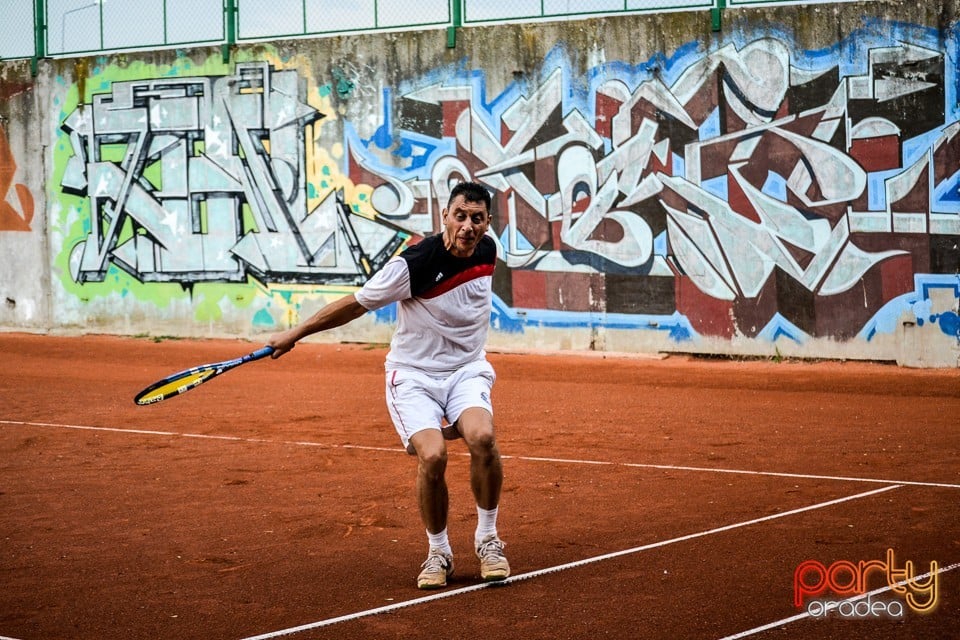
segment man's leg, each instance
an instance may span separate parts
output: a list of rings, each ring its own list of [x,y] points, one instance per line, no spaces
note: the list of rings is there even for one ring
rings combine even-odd
[[[421,572],[418,577],[418,587],[422,589],[440,588],[446,586],[447,579],[453,572],[452,551],[447,537],[448,499],[448,490],[445,478],[447,458],[446,444],[439,430],[430,429],[416,432],[409,441],[418,458],[418,468],[415,488],[421,519],[427,531],[430,546],[427,560],[423,563]]]
[[[503,543],[498,537],[496,523],[503,478],[502,462],[495,438],[492,415],[486,408],[472,407],[463,411],[457,422],[471,455],[471,487],[477,504],[478,524],[475,539],[476,552],[481,561],[481,577],[485,580],[502,580],[508,577],[510,572],[509,565],[503,553]]]
[[[478,506],[486,510],[492,510],[498,507],[502,485],[503,474],[501,458],[496,443],[492,416],[486,409],[474,407],[465,410],[458,419],[457,425],[471,454],[471,468],[470,473],[471,487]]]
[[[445,471],[447,463],[447,451],[443,436],[439,430],[430,429],[416,432],[409,440],[418,458],[418,468],[416,482],[416,492],[421,518],[428,532],[437,534],[446,529],[448,513],[448,490],[445,478]]]

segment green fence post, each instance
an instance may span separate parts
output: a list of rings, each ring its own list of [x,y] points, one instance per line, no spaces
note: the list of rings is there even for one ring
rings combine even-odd
[[[452,0],[452,25],[447,27],[447,48],[456,48],[456,37],[457,29],[462,26],[462,4],[463,0]]]
[[[31,72],[33,77],[36,77],[38,70],[38,63],[39,59],[46,57],[46,41],[45,37],[46,29],[45,0],[35,0],[34,5],[34,13],[35,40],[34,55],[31,61]]]
[[[236,28],[237,6],[237,0],[225,0],[224,5],[224,9],[226,29],[226,42],[221,45],[223,63],[229,63],[230,59],[230,50],[232,46],[236,44]]]
[[[727,5],[726,0],[716,0],[716,4],[711,10],[712,31],[716,32],[720,31],[722,27],[722,13]]]
[[[98,0],[97,3],[98,6],[99,22],[100,27],[99,32],[99,38],[100,36],[99,45],[101,50],[106,49],[105,45],[104,30],[105,32],[103,12],[104,11],[103,0]]]

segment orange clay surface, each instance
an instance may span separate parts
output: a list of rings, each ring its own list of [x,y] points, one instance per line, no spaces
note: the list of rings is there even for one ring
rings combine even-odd
[[[493,403],[505,474],[499,526],[513,570],[511,581],[497,588],[481,587],[471,545],[476,516],[468,484],[469,461],[462,441],[449,442],[450,531],[458,571],[445,591],[420,592],[414,582],[427,545],[412,494],[416,460],[402,451],[383,404],[383,347],[305,343],[281,359],[252,362],[170,401],[139,408],[131,400],[142,387],[181,368],[240,356],[260,346],[250,342],[42,336],[6,333],[0,341],[0,637],[21,639],[230,640],[253,637],[489,639],[646,638],[877,639],[957,638],[960,620],[960,370],[908,370],[885,364],[705,360],[682,356],[654,359],[573,355],[489,354],[498,374]],[[936,601],[932,613],[917,613],[880,570],[869,573],[864,587],[901,616],[843,617],[836,608],[823,620],[794,605],[794,572],[807,560],[835,567],[833,586],[853,584],[848,566],[889,559],[902,571],[910,560],[915,574],[938,571],[916,603]],[[828,589],[816,598],[837,603],[850,596]]]

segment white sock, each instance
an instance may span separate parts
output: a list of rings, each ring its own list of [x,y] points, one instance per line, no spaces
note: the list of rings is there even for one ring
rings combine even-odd
[[[496,524],[498,512],[498,506],[491,510],[482,509],[478,505],[477,509],[478,517],[477,528],[475,534],[475,543],[478,545],[485,538],[491,535],[496,536],[497,532]]]
[[[443,552],[452,555],[452,549],[449,542],[447,529],[445,527],[442,531],[436,534],[427,531],[427,535],[430,548],[438,548]]]

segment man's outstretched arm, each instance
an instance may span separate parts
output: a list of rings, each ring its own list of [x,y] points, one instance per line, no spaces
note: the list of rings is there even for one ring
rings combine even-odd
[[[292,349],[299,340],[312,334],[338,327],[348,323],[365,314],[367,309],[358,302],[353,294],[349,294],[323,307],[309,318],[298,325],[287,330],[273,335],[266,344],[275,349],[271,357],[275,359]]]

